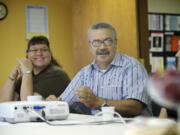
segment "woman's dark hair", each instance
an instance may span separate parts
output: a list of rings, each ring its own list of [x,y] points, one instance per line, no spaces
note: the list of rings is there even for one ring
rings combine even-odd
[[[48,39],[44,36],[35,36],[31,38],[28,43],[27,52],[28,52],[31,46],[38,44],[44,44],[50,49],[49,43]]]
[[[34,45],[41,44],[45,44],[47,46],[51,53],[51,60],[50,64],[53,64],[58,66],[61,67],[61,66],[54,58],[51,51],[49,41],[45,36],[35,36],[31,38],[28,43],[27,50],[26,52],[29,52],[30,47]]]

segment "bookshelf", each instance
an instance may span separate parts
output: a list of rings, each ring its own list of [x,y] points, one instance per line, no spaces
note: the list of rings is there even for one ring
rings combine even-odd
[[[166,69],[172,69],[172,68],[176,69],[177,61],[175,55],[180,47],[180,14],[175,14],[157,13],[148,13],[148,19],[149,39],[149,46],[150,44],[149,52],[150,58],[151,72],[153,72],[157,70],[163,71]]]

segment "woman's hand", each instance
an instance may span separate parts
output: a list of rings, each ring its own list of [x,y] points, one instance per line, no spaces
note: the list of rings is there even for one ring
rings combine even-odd
[[[18,63],[19,62],[22,73],[24,73],[26,71],[32,71],[33,67],[32,63],[29,59],[25,58],[17,58]]]
[[[49,95],[46,99],[46,101],[61,101],[63,100],[59,97],[54,96],[56,95]]]
[[[21,72],[20,65],[17,65],[17,67],[16,65],[9,76],[9,78],[11,78],[13,80],[17,80],[18,75],[21,75]]]

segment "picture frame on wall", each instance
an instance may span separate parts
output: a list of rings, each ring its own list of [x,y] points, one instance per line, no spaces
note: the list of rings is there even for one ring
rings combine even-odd
[[[164,40],[163,42],[164,38],[163,40],[164,36],[163,33],[151,33],[151,42],[150,51],[158,52],[162,52],[163,50],[163,46],[164,42],[163,44]]]
[[[39,36],[41,35],[46,37],[49,38],[48,25],[48,7],[46,6],[29,5],[28,5],[26,7],[26,39],[30,39],[34,36]]]

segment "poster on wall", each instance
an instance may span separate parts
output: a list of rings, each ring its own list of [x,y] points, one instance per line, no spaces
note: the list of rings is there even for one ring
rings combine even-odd
[[[150,51],[158,52],[162,52],[163,50],[163,33],[151,33],[151,42]]]
[[[30,5],[26,6],[26,39],[29,39],[33,37],[34,36],[42,35],[47,37],[47,38],[49,37],[48,32],[48,11],[46,6],[37,6]]]

